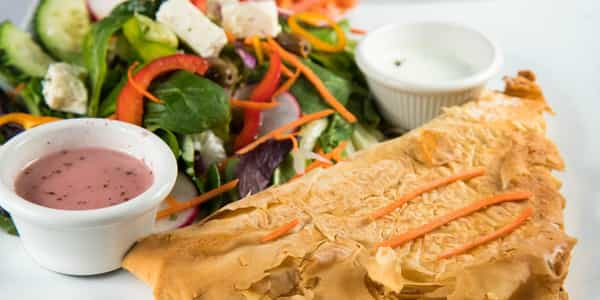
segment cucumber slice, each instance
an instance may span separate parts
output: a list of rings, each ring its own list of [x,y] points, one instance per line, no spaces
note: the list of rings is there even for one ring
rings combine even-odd
[[[86,4],[86,0],[42,0],[37,8],[34,21],[35,23],[34,28],[37,36],[47,50],[55,57],[71,63],[81,63],[81,58],[82,44],[85,36],[89,31],[91,26],[89,13]]]
[[[10,85],[13,85],[23,81],[30,77],[43,77],[47,71],[48,67],[53,61],[33,40],[29,34],[19,29],[10,22],[6,21],[0,24],[0,72]]]

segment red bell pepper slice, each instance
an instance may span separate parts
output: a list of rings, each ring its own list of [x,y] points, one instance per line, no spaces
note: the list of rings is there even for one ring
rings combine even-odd
[[[201,57],[195,55],[185,54],[177,54],[169,56],[162,57],[153,61],[144,67],[132,77],[136,86],[145,90],[149,87],[153,79],[165,73],[180,70],[184,70],[195,73],[199,75],[204,75],[208,69],[209,63]],[[142,93],[135,88],[129,81],[121,91],[117,99],[116,119],[122,121],[127,122],[141,126],[142,125],[144,110],[144,97]]]
[[[259,102],[266,102],[270,101],[276,91],[279,84],[282,72],[282,63],[280,55],[275,52],[272,52],[270,57],[269,68],[266,74],[258,85],[253,91],[250,98],[250,101]],[[260,125],[261,112],[259,110],[249,109],[245,109],[244,114],[244,126],[240,134],[235,141],[235,148],[239,149],[244,147],[252,142],[256,139]]]

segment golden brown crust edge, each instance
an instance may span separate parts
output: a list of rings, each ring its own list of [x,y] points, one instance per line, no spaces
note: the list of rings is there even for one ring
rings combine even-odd
[[[558,191],[560,184],[551,174],[551,170],[562,170],[564,164],[554,144],[545,137],[545,123],[541,114],[548,108],[532,73],[522,73],[516,79],[507,79],[507,94],[521,98],[514,98],[496,93],[486,93],[479,102],[447,109],[444,115],[399,139],[384,143],[328,170],[315,172],[291,184],[271,189],[228,206],[201,225],[167,234],[150,237],[140,242],[125,259],[124,267],[152,286],[157,299],[493,299],[566,299],[562,286],[575,240],[564,234],[562,214],[564,200]],[[511,235],[467,253],[438,263],[435,258],[440,252],[464,243],[513,217],[524,205],[512,203],[492,208],[459,221],[398,249],[382,248],[376,251],[372,246],[375,242],[423,223],[423,219],[451,210],[486,194],[513,189],[528,189],[536,194],[529,204],[536,209],[535,217]],[[364,215],[422,181],[449,173],[453,170],[485,165],[489,173],[482,178],[452,185],[434,192],[415,203],[411,203],[380,222],[363,226]],[[273,227],[295,217],[303,220],[302,228],[280,240],[264,245],[255,241]]]

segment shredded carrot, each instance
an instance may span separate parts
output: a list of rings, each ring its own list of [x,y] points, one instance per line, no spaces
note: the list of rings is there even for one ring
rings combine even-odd
[[[264,56],[263,51],[261,45],[260,38],[257,36],[253,36],[251,39],[252,44],[254,48],[255,52],[259,65],[262,65],[264,61]]]
[[[149,92],[138,85],[135,81],[133,77],[133,71],[139,64],[136,60],[129,68],[127,74],[129,83],[131,84],[134,89],[143,95],[151,101],[157,103],[161,104],[165,102],[153,95]]]
[[[294,74],[288,67],[283,64],[282,65],[282,72],[285,76],[290,77],[292,77]]]
[[[507,193],[497,195],[477,201],[467,206],[435,219],[431,222],[385,241],[375,244],[376,247],[395,247],[400,246],[410,241],[423,236],[453,221],[471,214],[490,206],[506,202],[522,201],[528,199],[534,195],[530,192],[509,192]]]
[[[278,88],[274,94],[274,98],[288,91],[293,85],[297,80],[301,74],[299,70],[297,70],[287,81]]]
[[[481,176],[485,174],[485,168],[477,168],[465,171],[446,177],[437,179],[427,183],[400,197],[392,203],[376,211],[370,215],[370,220],[375,220],[389,214],[406,203],[423,194],[438,188],[455,182],[461,180],[467,180],[476,177]]]
[[[285,235],[300,223],[299,219],[295,219],[290,222],[279,227],[261,238],[261,242],[264,243],[272,241],[277,239]]]
[[[113,120],[117,120],[117,116],[116,113],[114,113],[112,114],[107,117],[106,118],[106,119]]]
[[[534,211],[533,207],[526,207],[521,213],[514,221],[495,231],[491,233],[478,238],[476,240],[458,248],[444,253],[437,258],[439,259],[443,259],[462,254],[467,252],[472,249],[507,235],[511,233],[525,223],[529,217],[533,215]]]
[[[367,31],[362,29],[356,28],[351,28],[350,31],[352,33],[360,35],[364,35],[367,34]]]
[[[161,219],[182,211],[199,205],[217,196],[236,188],[236,187],[240,179],[236,179],[225,184],[217,188],[207,192],[186,202],[180,202],[175,205],[171,205],[169,208],[159,211],[157,215],[157,219]]]
[[[231,99],[230,102],[231,106],[235,107],[252,109],[255,110],[268,110],[273,108],[277,106],[279,103],[275,101],[267,102],[258,102],[245,100]]]
[[[164,200],[166,201],[168,205],[172,207],[178,205],[179,202],[172,196],[170,195]]]
[[[326,52],[340,52],[346,49],[347,39],[343,29],[332,19],[322,14],[311,12],[303,12],[290,16],[288,19],[288,24],[292,32],[304,38],[312,44],[315,49]],[[303,21],[307,23],[314,24],[321,21],[329,25],[336,33],[337,38],[335,44],[332,44],[321,39],[302,27],[297,21]]]
[[[274,135],[274,138],[279,141],[289,139],[292,143],[293,146],[292,151],[297,151],[299,146],[297,145],[299,144],[297,139],[295,136],[295,134],[282,134],[278,133]]]
[[[330,167],[333,166],[333,163],[316,160],[311,163],[305,168],[304,172],[297,174],[289,180],[291,181],[297,179],[318,168],[323,168],[325,169]]]
[[[296,128],[309,122],[323,118],[335,113],[335,111],[328,109],[315,113],[304,116],[294,121],[289,123],[266,134],[256,140],[250,144],[240,149],[235,153],[239,155],[244,154],[252,150],[261,144],[265,142],[279,134],[283,134],[287,131],[292,130]]]
[[[36,116],[24,113],[9,113],[4,115],[0,116],[0,126],[9,123],[15,123],[20,124],[23,128],[28,129],[47,123],[57,121],[62,119],[53,117],[43,116]]]
[[[236,40],[233,34],[229,31],[225,31],[226,36],[229,43],[231,44],[235,43]]]
[[[325,158],[332,159],[338,162],[339,162],[345,159],[342,156],[343,150],[344,152],[347,147],[348,143],[348,141],[342,141],[339,145],[326,155],[325,154]]]
[[[357,121],[356,117],[341,104],[335,98],[320,79],[310,68],[305,65],[294,55],[286,51],[271,38],[268,38],[268,44],[272,51],[278,52],[284,60],[291,64],[303,73],[306,78],[310,81],[319,92],[325,101],[350,123],[353,123]]]

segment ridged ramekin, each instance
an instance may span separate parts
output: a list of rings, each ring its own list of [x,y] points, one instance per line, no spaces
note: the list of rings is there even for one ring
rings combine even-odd
[[[356,60],[359,67],[366,77],[370,88],[375,96],[378,107],[383,116],[389,124],[400,129],[408,130],[416,128],[439,115],[443,107],[459,105],[478,97],[483,90],[488,80],[499,72],[503,60],[501,52],[493,42],[482,34],[465,26],[451,23],[431,22],[388,25],[369,33],[358,46],[356,53]],[[431,47],[440,47],[443,51],[447,51],[472,66],[474,70],[471,75],[455,80],[432,82],[427,82],[415,80],[404,80],[387,75],[377,67],[374,57],[384,49],[388,49],[408,39],[414,39],[413,43],[424,43]]]

